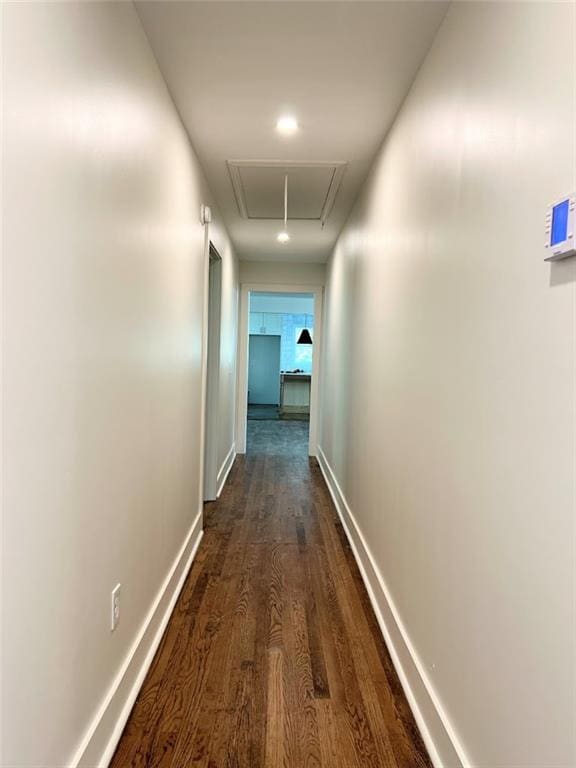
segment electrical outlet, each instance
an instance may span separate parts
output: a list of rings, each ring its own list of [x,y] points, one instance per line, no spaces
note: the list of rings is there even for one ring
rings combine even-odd
[[[115,630],[118,624],[120,615],[120,600],[121,584],[119,583],[113,590],[111,594],[111,631]]]

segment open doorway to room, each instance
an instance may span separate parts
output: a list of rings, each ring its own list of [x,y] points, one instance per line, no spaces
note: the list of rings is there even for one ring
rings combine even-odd
[[[281,356],[281,335],[265,335],[258,333],[250,333],[249,344],[248,399],[248,420],[276,420],[279,416]]]
[[[312,366],[312,348],[314,321],[314,294],[297,293],[273,293],[254,291],[250,293],[249,326],[248,371],[247,420],[283,420],[292,419],[309,422]]]
[[[275,447],[282,452],[294,451],[315,456],[315,402],[318,355],[315,345],[320,297],[318,290],[289,290],[285,288],[242,288],[241,337],[246,340],[245,359],[240,359],[239,414],[239,453],[258,445],[260,450],[267,452]]]

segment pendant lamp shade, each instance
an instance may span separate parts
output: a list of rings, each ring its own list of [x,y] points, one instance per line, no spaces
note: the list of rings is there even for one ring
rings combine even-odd
[[[308,329],[304,328],[301,332],[299,337],[297,341],[298,344],[305,344],[312,345],[312,339]]]

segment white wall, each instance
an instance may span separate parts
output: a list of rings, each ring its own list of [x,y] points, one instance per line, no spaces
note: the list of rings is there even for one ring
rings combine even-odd
[[[463,758],[477,766],[576,766],[574,692],[574,479],[575,260],[551,265],[543,262],[543,222],[547,203],[575,189],[575,6],[571,3],[454,3],[376,162],[359,201],[340,238],[328,270],[321,449],[351,512],[373,557],[378,600],[396,648],[432,732],[436,727],[415,674],[423,677]]]
[[[4,468],[6,473],[3,556],[3,728],[2,765],[53,768],[69,765],[74,756],[93,766],[106,743],[172,595],[159,593],[172,565],[177,569],[167,588],[174,590],[198,536],[201,397],[201,353],[206,238],[198,216],[200,203],[211,202],[200,169],[169,97],[131,3],[15,3],[3,5],[4,170],[5,380]],[[222,449],[233,440],[236,325],[236,265],[223,228],[216,223],[212,235],[224,262],[223,414]],[[114,634],[109,631],[110,592],[118,581],[122,584],[120,625]],[[148,615],[152,625],[140,646],[133,646]],[[120,686],[106,710],[103,698]],[[95,719],[102,704],[102,724]]]
[[[323,285],[325,281],[326,265],[317,263],[275,262],[244,261],[239,260],[239,278],[241,283],[246,284],[252,283],[273,284],[288,284],[301,286],[306,285]]]

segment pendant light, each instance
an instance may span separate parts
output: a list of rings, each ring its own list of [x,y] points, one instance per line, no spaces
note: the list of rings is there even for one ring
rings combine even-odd
[[[303,344],[312,345],[313,343],[309,330],[305,327],[301,332],[297,341],[297,344]],[[308,316],[305,314],[305,323]]]

